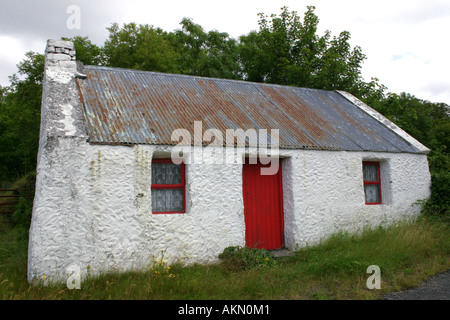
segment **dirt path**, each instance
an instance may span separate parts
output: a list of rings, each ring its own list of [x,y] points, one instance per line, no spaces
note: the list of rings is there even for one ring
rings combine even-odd
[[[414,289],[407,290],[399,292],[390,293],[382,298],[385,300],[450,300],[450,270],[443,273],[438,274],[430,278],[423,283],[418,287]]]

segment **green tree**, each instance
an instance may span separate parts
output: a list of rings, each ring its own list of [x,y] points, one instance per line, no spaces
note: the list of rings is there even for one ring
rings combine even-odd
[[[314,13],[315,7],[309,5],[302,21],[295,11],[289,12],[287,7],[283,7],[280,16],[273,14],[269,17],[264,14],[259,14],[259,30],[240,37],[239,54],[244,76],[247,80],[330,90],[345,90],[361,98],[365,98],[382,95],[385,88],[375,79],[368,83],[364,82],[361,73],[362,63],[366,57],[359,46],[352,48],[349,43],[350,35],[348,31],[341,32],[339,36],[331,38],[331,33],[327,30],[323,36],[316,34],[319,21],[318,16]]]
[[[237,46],[237,41],[233,39],[226,33],[215,31],[205,32],[201,26],[194,23],[191,19],[185,18],[181,22],[182,28],[174,32],[167,32],[149,25],[138,25],[134,23],[124,24],[121,29],[117,23],[106,29],[110,32],[108,39],[101,50],[104,64],[108,66],[143,70],[186,74],[211,77],[239,79],[239,68]]]
[[[150,71],[169,72],[179,72],[178,68],[176,64],[178,54],[173,47],[170,41],[168,33],[159,28],[155,28],[147,24],[143,25],[138,25],[134,23],[125,24],[121,29],[117,23],[113,23],[112,26],[107,28],[110,34],[108,39],[106,40],[102,49],[104,58],[105,65],[109,66]]]
[[[361,68],[363,60],[367,58],[366,57],[359,46],[352,49],[349,43],[350,37],[350,33],[344,30],[338,37],[334,37],[329,43],[327,49],[324,51],[322,59],[315,81],[315,87],[331,90],[337,89],[344,90],[360,95],[359,87],[364,85],[361,74]]]
[[[406,93],[397,94],[389,93],[386,97],[373,104],[374,108],[387,117],[422,143],[432,149],[437,149],[442,148],[446,154],[450,145],[450,126],[449,106],[443,103],[434,103],[420,99],[410,94]]]
[[[76,57],[77,61],[80,61],[87,65],[100,65],[104,64],[104,58],[103,53],[101,48],[94,44],[89,40],[87,36],[81,37],[83,36],[77,36],[70,38],[61,38],[64,40],[72,41],[74,44],[76,52]]]
[[[238,61],[237,41],[230,37],[228,33],[220,32],[215,30],[207,32],[199,25],[194,23],[191,19],[185,18],[181,21],[182,29],[175,32],[173,38],[173,44],[179,54],[178,64],[182,73],[187,74],[201,76],[235,79],[240,78],[240,69]]]
[[[1,88],[0,111],[0,180],[9,180],[14,179],[26,173],[35,169],[36,164],[39,136],[42,86],[44,63],[44,56],[34,52],[27,52],[24,60],[17,65],[19,75],[15,74],[10,77],[11,86]]]

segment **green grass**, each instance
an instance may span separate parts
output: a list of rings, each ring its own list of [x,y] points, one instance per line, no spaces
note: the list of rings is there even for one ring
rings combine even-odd
[[[180,264],[152,266],[144,272],[131,272],[120,274],[109,274],[89,278],[82,282],[80,290],[69,290],[65,284],[53,286],[32,286],[26,282],[26,265],[27,253],[26,232],[18,230],[14,230],[7,224],[0,224],[0,299],[95,299],[99,300],[114,299],[223,299],[360,299],[377,299],[388,292],[406,289],[417,285],[431,275],[450,269],[450,249],[449,234],[450,226],[448,220],[423,217],[412,223],[402,223],[395,226],[364,231],[361,235],[357,236],[341,233],[333,236],[319,245],[298,250],[295,256],[278,259],[274,262],[266,265],[256,264],[237,265],[236,259],[228,259],[216,264],[184,266]],[[381,269],[381,290],[368,290],[365,282],[369,276],[366,272],[368,265],[378,265]]]

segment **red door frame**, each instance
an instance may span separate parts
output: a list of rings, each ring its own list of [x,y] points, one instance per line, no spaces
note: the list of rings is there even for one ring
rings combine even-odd
[[[258,162],[258,164],[243,164],[243,189],[246,243],[247,247],[252,247],[268,249],[280,249],[284,244],[284,223],[283,200],[282,175],[281,164],[275,177],[260,175],[261,169],[264,165]],[[265,179],[267,183],[277,181],[278,186],[261,183]],[[255,173],[251,171],[256,169],[259,175],[255,177]],[[251,168],[246,166],[253,166]]]

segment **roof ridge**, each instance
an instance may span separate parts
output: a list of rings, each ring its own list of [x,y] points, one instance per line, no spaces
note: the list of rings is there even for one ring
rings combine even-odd
[[[138,69],[134,69],[118,67],[101,66],[89,65],[84,65],[84,68],[93,69],[101,69],[107,71],[117,71],[139,73],[152,74],[170,77],[182,77],[196,79],[201,79],[215,81],[220,81],[237,83],[237,82],[249,85],[254,84],[252,85],[271,86],[293,88],[309,91],[336,92],[334,90],[330,90],[314,88],[302,87],[297,86],[293,85],[269,83],[260,82],[237,79],[222,78],[193,75],[179,73],[175,73],[155,71],[142,70]]]

